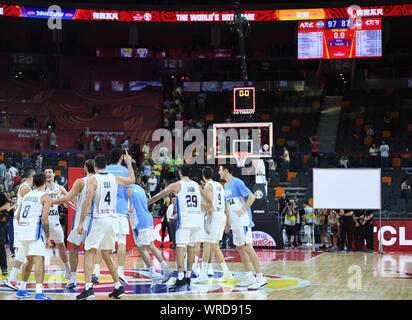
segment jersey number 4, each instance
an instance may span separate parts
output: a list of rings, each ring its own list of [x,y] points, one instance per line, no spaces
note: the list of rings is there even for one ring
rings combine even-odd
[[[186,198],[187,207],[189,208],[192,207],[197,207],[198,203],[197,196],[195,195],[187,195]]]
[[[110,205],[111,200],[110,193],[111,192],[107,192],[106,197],[105,195],[104,201],[108,203],[109,207]]]

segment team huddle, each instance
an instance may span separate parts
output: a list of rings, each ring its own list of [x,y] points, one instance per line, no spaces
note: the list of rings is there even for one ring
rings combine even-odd
[[[213,171],[212,167],[205,167],[202,172],[203,180],[201,185],[190,179],[191,167],[185,163],[179,170],[181,180],[171,184],[149,200],[143,188],[135,184],[135,178],[130,155],[115,147],[110,154],[110,165],[107,165],[105,156],[100,155],[86,161],[84,167],[86,177],[77,179],[68,193],[63,187],[54,182],[54,168],[45,168],[44,173],[35,174],[32,168],[24,168],[24,181],[18,189],[18,203],[14,218],[14,229],[17,252],[10,276],[5,281],[5,285],[17,291],[16,297],[20,299],[32,297],[27,288],[27,281],[35,264],[36,300],[50,300],[43,291],[46,249],[53,240],[65,268],[65,278],[69,280],[65,288],[74,290],[78,286],[76,275],[79,247],[84,244],[84,290],[75,298],[79,300],[94,298],[93,283],[99,283],[100,271],[100,261],[104,260],[114,282],[114,290],[108,296],[113,299],[118,299],[125,295],[124,286],[129,285],[123,270],[126,257],[126,237],[129,232],[129,221],[133,233],[134,241],[140,256],[148,269],[154,285],[160,282],[168,284],[173,272],[168,266],[162,254],[154,245],[153,218],[147,207],[172,193],[176,196],[177,219],[176,246],[177,279],[167,287],[171,291],[181,291],[192,283],[204,283],[208,281],[208,268],[213,250],[222,268],[223,276],[219,281],[231,281],[233,277],[226,264],[219,246],[223,233],[232,229],[233,239],[241,258],[245,271],[245,278],[235,286],[256,290],[268,284],[262,273],[260,263],[252,245],[252,231],[253,223],[250,207],[255,199],[253,194],[240,179],[232,176],[233,167],[230,163],[221,165],[219,171],[220,178],[226,181],[224,186],[212,179]],[[71,243],[70,253],[68,258],[64,242],[64,233],[59,221],[58,205],[70,202],[77,198],[77,208],[67,240]],[[147,250],[151,251],[162,267],[162,274],[156,271]],[[198,263],[201,243],[203,243],[203,251],[201,268]],[[111,256],[117,242],[117,265]],[[21,267],[21,282],[17,283],[17,275]],[[253,275],[250,262],[253,266],[256,276]],[[120,164],[125,161],[127,169]]]

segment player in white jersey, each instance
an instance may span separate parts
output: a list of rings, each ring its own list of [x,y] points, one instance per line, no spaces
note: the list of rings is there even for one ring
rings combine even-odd
[[[118,233],[116,236],[117,247],[117,251],[118,273],[120,281],[123,286],[128,285],[127,279],[124,273],[124,267],[126,256],[126,239],[129,232],[129,214],[127,190],[130,190],[130,187],[122,186],[118,186],[116,198],[116,208],[118,216],[118,224],[119,222]],[[124,157],[122,149],[115,147],[110,152],[109,159],[110,165],[106,167],[107,172],[124,177],[128,177],[128,171],[122,164]],[[93,271],[92,280],[93,283],[99,283],[100,271],[100,265],[102,258],[100,252],[97,252],[95,260],[95,266]]]
[[[118,231],[118,217],[116,213],[117,185],[119,184],[125,186],[134,183],[135,179],[130,155],[126,152],[124,157],[128,170],[128,177],[123,177],[106,172],[106,159],[104,155],[99,155],[94,158],[94,165],[95,175],[90,177],[87,182],[86,191],[86,198],[83,202],[81,210],[81,215],[77,232],[81,235],[86,231],[87,237],[84,244],[85,252],[84,268],[85,274],[85,289],[76,298],[80,300],[94,297],[93,286],[92,282],[93,262],[96,251],[100,248],[103,259],[111,274],[114,281],[114,291],[108,295],[111,298],[117,299],[125,294],[124,289],[120,283],[116,266],[111,256],[112,251],[115,249],[116,235]],[[84,230],[84,224],[87,213],[89,213],[92,206],[91,218],[88,230]]]
[[[86,233],[79,235],[76,231],[78,227],[81,213],[80,212],[86,196],[87,181],[89,177],[94,176],[94,162],[91,158],[85,162],[84,169],[86,177],[80,178],[75,181],[69,193],[62,197],[56,199],[52,201],[52,205],[56,204],[59,205],[70,201],[77,196],[77,207],[73,219],[69,235],[67,239],[71,244],[69,259],[71,271],[71,277],[66,287],[68,289],[75,289],[77,284],[76,273],[78,262],[78,253],[81,243],[84,243],[86,238]],[[87,230],[90,222],[91,215],[89,211],[86,215],[85,221],[83,226],[84,230]]]
[[[30,298],[32,294],[28,293],[26,285],[34,263],[35,267],[36,293],[35,300],[51,300],[51,298],[45,296],[43,292],[44,270],[44,263],[46,252],[46,243],[49,244],[49,224],[48,220],[49,210],[51,203],[51,197],[45,192],[46,178],[42,172],[33,176],[34,190],[26,194],[23,198],[17,213],[17,220],[19,224],[18,240],[20,241],[20,250],[23,250],[27,258],[27,262],[24,266],[22,272],[22,280],[18,291],[15,296],[19,299]]]
[[[176,258],[178,273],[178,277],[174,285],[170,290],[177,290],[186,285],[190,285],[191,272],[194,258],[194,249],[195,243],[199,241],[202,234],[201,231],[204,221],[201,212],[201,203],[202,197],[210,205],[212,200],[197,183],[189,179],[191,169],[189,165],[185,164],[180,167],[179,173],[181,180],[171,184],[148,201],[148,205],[156,202],[162,198],[172,193],[176,194],[176,200],[178,219],[176,235]],[[184,270],[184,253],[187,248],[187,272],[185,277]]]
[[[53,204],[50,208],[49,216],[50,232],[50,240],[54,241],[59,253],[60,258],[64,265],[65,269],[65,273],[64,277],[67,279],[70,279],[71,273],[68,258],[64,241],[64,234],[59,218],[59,213],[58,209],[59,205]],[[66,195],[67,193],[66,189],[62,186],[54,182],[55,176],[55,169],[52,167],[45,167],[44,172],[46,176],[46,192],[51,196],[52,200],[54,200],[63,195]]]
[[[20,244],[18,240],[18,232],[17,213],[21,204],[23,197],[32,190],[33,180],[33,175],[35,174],[35,170],[31,167],[26,167],[23,171],[23,180],[18,189],[17,196],[17,207],[14,213],[13,225],[14,239],[14,246],[16,247],[17,253],[14,260],[13,267],[10,273],[10,276],[4,280],[4,284],[10,288],[17,290],[19,285],[17,281],[17,276],[25,259],[24,250],[18,249],[20,248]]]
[[[219,171],[219,175],[226,182],[224,186],[225,193],[227,221],[225,231],[229,232],[229,223],[233,233],[233,241],[239,253],[246,272],[244,280],[236,285],[247,288],[251,290],[256,290],[266,285],[267,282],[262,273],[260,263],[252,244],[252,233],[251,229],[254,225],[250,208],[255,200],[253,193],[248,189],[243,181],[233,176],[232,173],[234,169],[232,164],[221,164]],[[256,279],[253,275],[249,261],[252,263],[256,273]]]
[[[213,169],[207,165],[202,171],[203,180],[206,182],[204,189],[209,195],[212,200],[212,207],[207,208],[206,231],[206,235],[204,240],[201,272],[199,278],[194,281],[199,283],[208,281],[208,274],[212,253],[212,249],[215,254],[223,270],[223,281],[229,281],[233,279],[233,277],[228,268],[223,255],[219,247],[219,242],[222,238],[226,226],[225,201],[225,195],[223,186],[218,182],[212,180],[213,174]]]

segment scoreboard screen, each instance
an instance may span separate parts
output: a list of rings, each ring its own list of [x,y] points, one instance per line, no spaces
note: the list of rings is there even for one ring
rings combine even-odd
[[[366,18],[357,20],[345,19],[311,21],[303,21],[298,23],[298,60],[311,59],[340,59],[357,58],[378,57],[382,57],[382,24],[380,18]]]
[[[255,112],[255,88],[253,87],[235,87],[233,90],[233,114],[251,114]]]

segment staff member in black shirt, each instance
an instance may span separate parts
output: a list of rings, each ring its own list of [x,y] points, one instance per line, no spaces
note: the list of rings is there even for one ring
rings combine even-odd
[[[345,213],[343,209],[340,209],[339,214],[339,250],[342,251],[344,250],[345,242],[347,242],[347,250],[349,253],[352,249],[353,226],[353,216],[354,212],[352,211]]]
[[[289,203],[289,199],[286,197],[286,193],[284,192],[279,200],[278,205],[278,210],[279,212],[283,212],[284,209],[287,205]]]
[[[10,203],[4,194],[0,192],[0,247],[0,265],[2,272],[3,275],[7,275],[7,260],[6,251],[4,246],[6,242],[7,217],[7,213],[11,208]]]
[[[161,235],[162,240],[162,244],[161,244],[160,248],[163,248],[164,246],[164,239],[166,235],[166,228],[168,232],[169,235],[170,233],[170,227],[167,218],[167,211],[169,204],[170,206],[171,200],[169,196],[164,199],[164,200],[159,211],[161,218],[161,229],[162,237]]]
[[[374,248],[373,241],[373,224],[372,220],[374,216],[373,212],[369,210],[370,211],[366,210],[364,219],[361,223],[364,227],[364,239],[366,239],[367,249],[368,252],[373,252]]]
[[[363,251],[364,233],[364,226],[361,222],[363,221],[365,217],[364,213],[360,210],[356,210],[354,213],[353,217],[354,233],[355,247],[355,251]]]

